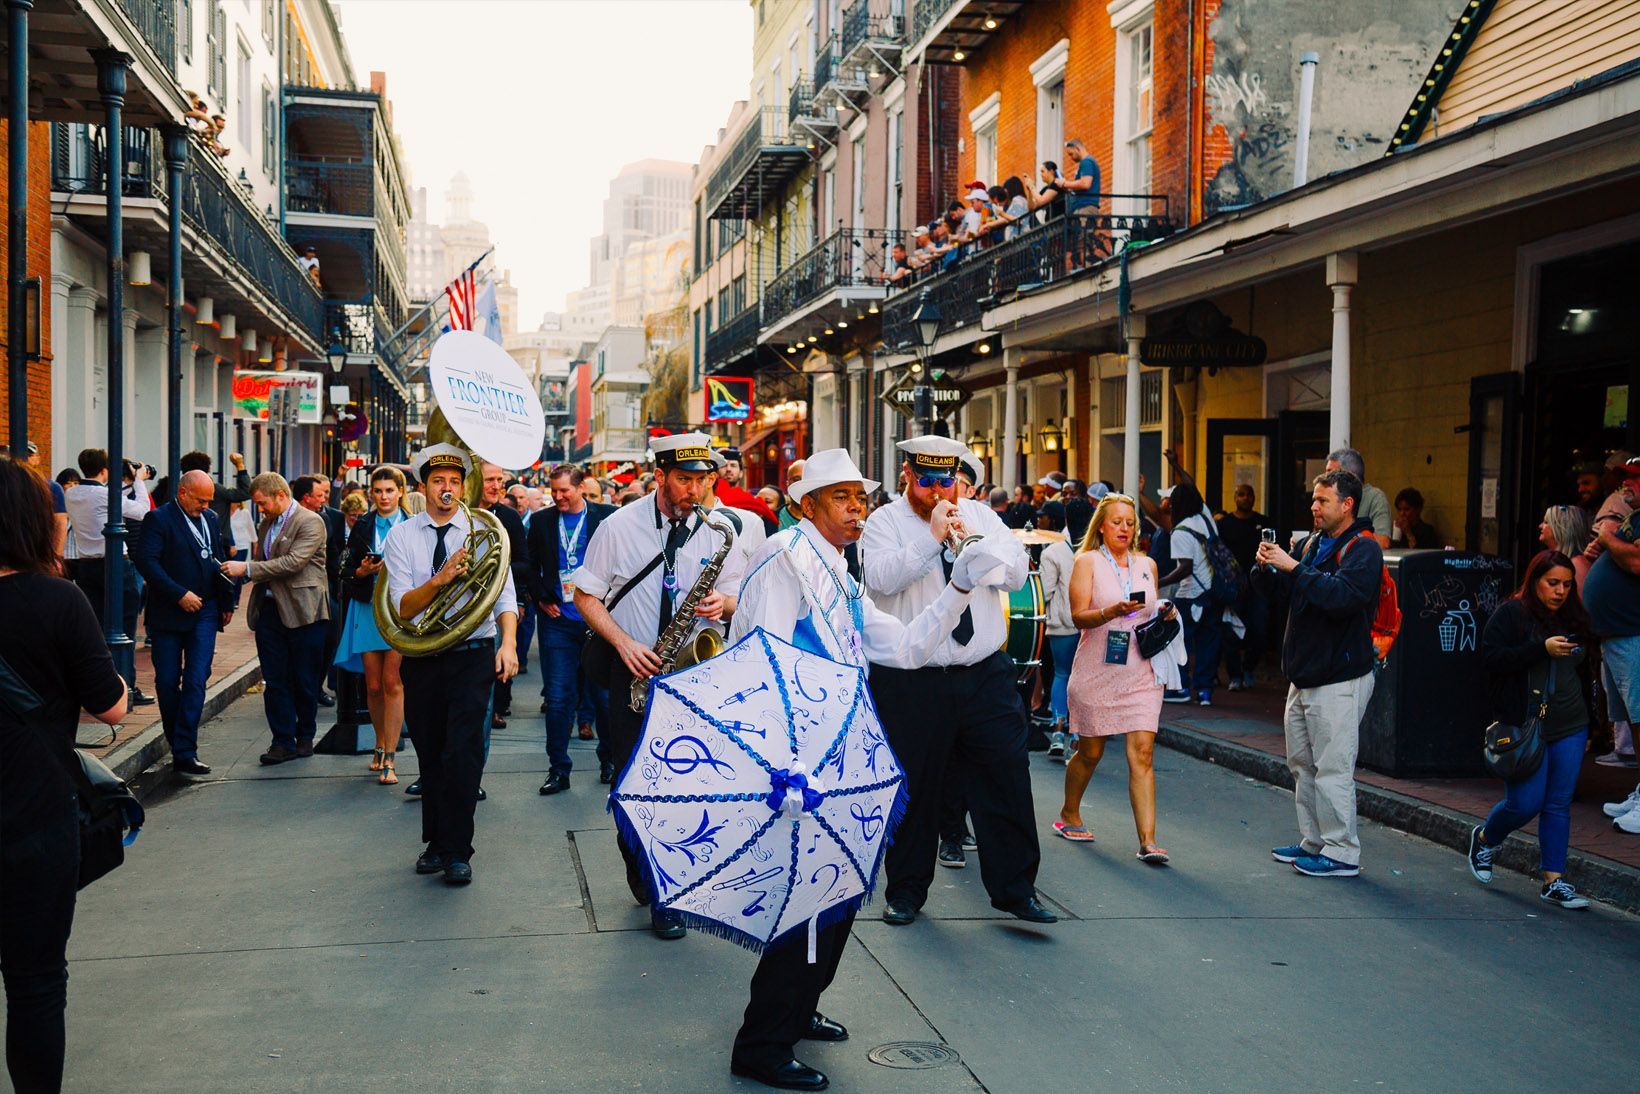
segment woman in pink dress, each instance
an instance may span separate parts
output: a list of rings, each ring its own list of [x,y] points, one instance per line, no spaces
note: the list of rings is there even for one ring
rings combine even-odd
[[[1071,617],[1081,633],[1068,690],[1070,728],[1077,746],[1066,768],[1065,802],[1053,830],[1068,841],[1091,842],[1095,837],[1080,817],[1082,796],[1103,755],[1107,736],[1125,735],[1130,799],[1139,842],[1138,859],[1151,864],[1167,863],[1168,856],[1155,839],[1156,800],[1152,753],[1164,694],[1150,662],[1141,655],[1132,630],[1157,614],[1157,571],[1154,561],[1136,552],[1137,516],[1132,498],[1111,493],[1099,502],[1079,549],[1070,582]]]

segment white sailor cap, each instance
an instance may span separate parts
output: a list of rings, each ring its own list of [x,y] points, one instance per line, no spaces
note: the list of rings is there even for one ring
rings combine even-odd
[[[906,454],[914,471],[944,474],[954,476],[959,460],[972,453],[964,443],[952,438],[933,435],[921,435],[898,443],[897,448]]]
[[[982,482],[984,478],[983,468],[977,456],[970,450],[959,458],[959,470],[967,473],[970,478],[971,484],[976,486]]]
[[[418,452],[411,463],[418,481],[425,482],[431,471],[443,468],[454,468],[461,472],[464,479],[470,474],[471,466],[467,454],[456,446],[446,443],[441,443],[425,447]]]
[[[712,471],[718,467],[712,452],[710,435],[699,432],[689,432],[650,439],[650,447],[654,454],[654,461],[657,468],[693,471]]]
[[[803,460],[802,477],[788,484],[788,495],[794,503],[799,502],[808,493],[823,487],[839,483],[860,481],[868,492],[876,490],[881,483],[865,478],[846,449],[837,448],[817,451]]]

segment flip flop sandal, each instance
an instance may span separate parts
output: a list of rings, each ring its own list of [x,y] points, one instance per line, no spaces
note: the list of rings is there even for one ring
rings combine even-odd
[[[1167,864],[1169,860],[1169,854],[1163,849],[1156,846],[1150,846],[1139,850],[1136,856],[1141,862],[1154,865]]]
[[[1094,842],[1095,838],[1090,829],[1082,825],[1069,825],[1062,821],[1054,821],[1052,827],[1056,834],[1069,841],[1076,842]]]

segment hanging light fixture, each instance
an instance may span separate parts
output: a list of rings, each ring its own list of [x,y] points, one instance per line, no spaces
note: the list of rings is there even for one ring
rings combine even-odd
[[[248,328],[242,335],[241,343],[242,349],[248,352],[255,352],[258,347],[258,337],[254,329]]]
[[[1052,418],[1046,420],[1039,431],[1039,435],[1044,452],[1056,452],[1061,450],[1063,439],[1063,433],[1056,425]]]
[[[257,351],[257,359],[259,363],[271,363],[273,359],[273,345],[271,339],[266,337],[258,338]]]
[[[231,314],[224,314],[219,321],[219,328],[220,336],[225,340],[231,341],[237,337],[237,324],[236,317]]]
[[[988,12],[982,24],[985,30],[990,31],[997,29],[998,23],[994,16]]]
[[[133,251],[129,257],[128,262],[128,282],[134,286],[146,286],[152,284],[151,254],[146,251]]]
[[[966,55],[964,51],[958,48],[953,54],[953,60],[960,63],[966,59]]]
[[[214,323],[214,302],[211,297],[205,296],[198,299],[196,303],[196,323],[200,325],[210,325]]]
[[[839,329],[846,328],[849,326],[848,321],[844,319],[839,319],[836,324]]]
[[[991,346],[989,342],[982,342],[976,347],[979,354],[984,355],[988,355],[991,351]]]

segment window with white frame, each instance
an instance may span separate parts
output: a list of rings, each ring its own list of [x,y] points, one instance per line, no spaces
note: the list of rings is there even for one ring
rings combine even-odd
[[[277,136],[278,130],[277,101],[272,85],[264,79],[262,86],[262,165],[264,173],[270,181],[276,179],[277,169]]]
[[[262,11],[262,36],[270,49],[274,46],[276,14],[276,0],[263,0]]]
[[[890,236],[891,241],[900,228],[901,204],[903,192],[902,140],[903,134],[903,110],[896,110],[888,115],[888,188],[886,197],[884,225]]]
[[[238,144],[247,139],[254,130],[255,122],[255,112],[254,87],[252,73],[252,55],[249,47],[243,37],[238,38],[237,70],[238,122],[239,139],[233,143]]]
[[[1151,3],[1129,3],[1111,13],[1117,31],[1114,118],[1114,189],[1119,192],[1141,194],[1150,192],[1152,185],[1151,137],[1153,124],[1153,19]],[[1121,202],[1115,212],[1144,213],[1149,211],[1142,201]]]
[[[1061,39],[1029,66],[1037,92],[1036,117],[1036,158],[1038,163],[1045,161],[1059,162],[1063,159],[1065,74],[1067,69],[1070,43],[1068,39]]]
[[[990,183],[994,181],[997,169],[997,123],[1000,111],[1000,92],[992,93],[968,115],[974,136],[975,165],[974,178]]]
[[[851,225],[854,229],[865,228],[865,193],[866,135],[862,133],[851,141],[852,178],[853,196],[852,204]]]

